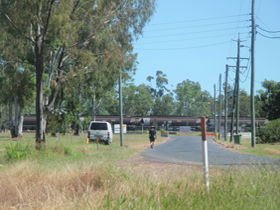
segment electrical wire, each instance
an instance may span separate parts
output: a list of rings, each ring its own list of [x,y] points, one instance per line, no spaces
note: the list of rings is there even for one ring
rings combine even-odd
[[[223,19],[237,17],[244,16],[248,16],[251,14],[242,14],[238,15],[234,15],[226,16],[212,17],[197,19],[193,19],[180,21],[174,22],[166,22],[151,24],[149,25],[161,25],[174,24],[181,23],[194,22],[198,22],[208,20]]]
[[[187,47],[177,48],[167,48],[155,49],[151,49],[135,48],[138,50],[156,51],[162,51],[177,50],[185,50],[198,48],[202,48],[206,47],[215,46],[223,44],[230,42],[232,41],[223,41],[225,42],[220,42],[206,45],[194,46]]]
[[[164,28],[164,29],[147,30],[144,30],[145,33],[149,32],[166,31],[174,30],[183,29],[197,28],[202,27],[213,26],[224,25],[228,24],[237,23],[248,22],[248,20],[241,20],[239,21],[232,21],[228,22],[216,23],[207,24],[199,25],[193,25],[181,27]]]
[[[186,41],[196,40],[199,39],[199,40],[204,39],[217,38],[222,37],[226,37],[224,36],[231,37],[236,35],[234,34],[222,34],[220,35],[215,35],[209,36],[197,37],[197,36],[193,38],[182,39],[170,40],[158,41],[148,42],[144,42],[142,43],[141,41],[141,45],[150,44],[167,43],[181,42]],[[243,32],[245,33],[239,33],[242,34],[248,34],[248,32]]]
[[[256,17],[265,27],[270,29],[270,28],[260,17],[256,16]]]
[[[215,29],[200,31],[195,31],[187,33],[181,33],[171,34],[156,36],[151,36],[145,37],[145,39],[150,38],[158,38],[167,37],[178,36],[187,35],[201,33],[215,32],[219,31],[223,31],[232,30],[248,28],[248,26],[245,26],[241,27],[237,27],[227,28],[219,29]]]
[[[280,31],[272,31],[266,30],[262,28],[259,26],[256,27],[258,28],[265,32],[272,33],[280,33]]]
[[[251,58],[249,58],[248,61],[246,68],[246,70],[242,73],[243,75],[246,71],[247,73],[244,80],[241,80],[241,83],[245,83],[247,80],[249,76],[250,68],[251,70],[250,63],[251,62],[249,62]]]
[[[274,37],[265,35],[259,32],[256,33],[259,34],[264,37],[266,38],[273,39],[280,39],[280,35],[279,37]]]

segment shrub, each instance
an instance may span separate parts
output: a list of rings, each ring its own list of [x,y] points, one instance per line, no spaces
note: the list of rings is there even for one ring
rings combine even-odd
[[[258,130],[258,134],[259,140],[258,138],[258,143],[273,143],[280,142],[280,119],[276,119],[269,122],[262,127]]]
[[[6,145],[5,156],[8,161],[15,160],[19,160],[24,159],[29,155],[32,153],[32,149],[31,145],[24,144],[20,143],[15,143],[17,144],[11,144],[7,146]]]
[[[51,146],[51,151],[57,153],[61,155],[65,155],[69,156],[73,154],[73,152],[71,148],[63,145],[57,145],[52,147]]]

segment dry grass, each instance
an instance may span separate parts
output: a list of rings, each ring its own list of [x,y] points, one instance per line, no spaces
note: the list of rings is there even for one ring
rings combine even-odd
[[[143,148],[136,145],[149,145],[146,136],[141,136],[126,136],[125,143],[128,147],[120,148],[117,141],[110,146],[101,146],[97,150],[97,145],[92,144],[86,145],[82,138],[76,140],[67,138],[61,140],[63,146],[49,143],[49,148],[48,152],[29,157],[29,159],[12,162],[5,162],[0,168],[0,209],[111,209],[204,209],[274,209],[278,204],[280,182],[279,170],[262,169],[241,168],[235,169],[210,167],[211,194],[205,193],[203,182],[203,172],[201,166],[190,166],[175,164],[150,162],[135,153]],[[64,146],[70,147],[73,153],[66,155]],[[158,143],[164,141],[162,138]]]
[[[115,180],[108,177],[109,174],[104,172],[103,168],[97,168],[92,164],[85,166],[72,165],[66,166],[60,169],[48,170],[42,169],[39,165],[34,162],[29,161],[25,161],[20,163],[15,164],[14,167],[10,167],[0,174],[0,209],[16,208],[23,209],[73,209],[81,207],[88,207],[89,209],[93,209],[99,206],[104,194],[104,189],[108,187],[108,179],[111,183]]]

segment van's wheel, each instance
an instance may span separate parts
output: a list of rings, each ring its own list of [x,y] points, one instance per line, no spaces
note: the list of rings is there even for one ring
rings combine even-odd
[[[106,145],[110,145],[112,143],[110,141],[106,141],[105,143]]]

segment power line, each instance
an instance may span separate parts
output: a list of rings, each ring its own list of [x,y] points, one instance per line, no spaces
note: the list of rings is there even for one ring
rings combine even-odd
[[[255,15],[256,19],[258,19],[265,27],[270,28],[260,17],[256,16]]]
[[[167,28],[162,29],[148,30],[144,30],[144,32],[165,31],[173,30],[184,29],[195,28],[204,27],[211,26],[224,25],[228,24],[237,23],[248,22],[248,20],[241,20],[239,21],[232,21],[228,22],[216,23],[207,24],[199,25],[193,25],[181,27],[177,27]]]
[[[280,35],[279,37],[274,37],[265,35],[258,31],[257,34],[259,34],[264,37],[266,38],[273,39],[280,39]]]
[[[166,43],[177,42],[188,41],[195,40],[200,39],[198,40],[205,39],[213,38],[226,37],[224,36],[230,37],[236,35],[234,34],[223,34],[219,35],[205,36],[200,37],[196,36],[194,38],[180,39],[170,40],[158,41],[148,42],[144,42],[142,43],[141,41],[141,45],[146,44],[151,44]],[[248,32],[243,32],[245,33],[239,33],[242,34],[248,34]]]
[[[265,32],[272,33],[280,33],[280,31],[272,31],[264,29],[259,26],[256,27],[258,28]]]
[[[192,34],[203,33],[213,32],[222,31],[232,30],[248,28],[248,26],[245,26],[241,27],[234,27],[230,28],[214,29],[202,31],[196,31],[187,33],[183,33],[169,34],[162,36],[164,35],[152,36],[145,37],[145,39],[150,38],[159,38],[166,37],[179,36]]]
[[[245,83],[247,80],[249,75],[250,69],[250,58],[249,58],[245,71],[241,74],[244,74],[246,71],[247,73],[244,80],[240,81],[243,83]]]
[[[242,14],[238,15],[234,15],[226,16],[212,17],[197,19],[193,19],[180,21],[174,22],[166,22],[151,24],[149,25],[160,25],[175,24],[179,23],[194,22],[198,22],[208,20],[222,19],[229,18],[244,16],[249,16],[249,14]]]
[[[185,50],[190,49],[201,48],[213,46],[224,44],[232,41],[223,41],[225,42],[220,42],[206,45],[194,46],[187,47],[177,48],[167,48],[155,49],[151,49],[135,48],[138,50],[156,51],[162,51],[177,50]]]

